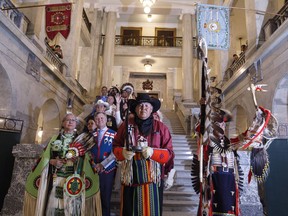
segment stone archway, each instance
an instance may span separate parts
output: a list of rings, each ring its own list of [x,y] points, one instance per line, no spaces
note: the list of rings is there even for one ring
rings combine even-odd
[[[278,121],[279,125],[279,137],[282,138],[288,138],[288,75],[285,76],[285,77],[281,79],[277,86],[273,100],[272,108],[272,112]]]
[[[36,143],[44,143],[48,141],[51,137],[59,132],[61,123],[60,116],[60,114],[58,106],[54,100],[52,99],[48,99],[43,105],[40,110],[38,118],[38,127],[35,140],[36,140]],[[42,137],[38,136],[38,132],[43,128],[43,132]]]
[[[279,125],[279,129],[278,138],[273,141],[268,149],[269,158],[270,162],[270,172],[267,180],[265,183],[265,194],[267,209],[267,215],[286,215],[287,213],[286,209],[282,207],[288,205],[287,195],[288,191],[287,187],[283,186],[288,180],[288,175],[286,171],[288,170],[288,159],[287,155],[288,151],[288,75],[285,75],[279,82],[275,91],[272,107],[272,112],[278,121]],[[274,198],[277,197],[277,199]]]
[[[4,200],[9,188],[13,169],[14,162],[14,158],[12,154],[12,150],[15,145],[20,142],[21,132],[19,131],[13,131],[13,125],[10,129],[5,127],[4,118],[13,117],[13,94],[11,82],[8,74],[0,63],[0,95],[1,93],[0,102],[0,117],[4,117],[0,119],[0,142],[1,146],[0,157],[0,172],[2,176],[6,176],[0,179],[0,209],[1,211]]]
[[[10,116],[12,115],[11,110],[13,110],[12,107],[13,94],[12,93],[12,86],[8,75],[4,68],[3,68],[1,64],[0,65],[0,95],[1,93],[0,102],[0,116],[4,116],[5,117]]]
[[[245,131],[248,127],[247,124],[248,126],[247,114],[246,116],[245,110],[242,106],[238,105],[237,105],[233,108],[232,112],[233,120],[230,124],[229,122],[229,137],[234,137]]]

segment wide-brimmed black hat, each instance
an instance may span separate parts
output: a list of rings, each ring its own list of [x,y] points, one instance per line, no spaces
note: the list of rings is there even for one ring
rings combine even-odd
[[[161,106],[161,102],[157,99],[149,96],[149,94],[145,93],[138,93],[136,99],[129,99],[128,103],[129,107],[129,110],[133,113],[135,113],[135,109],[137,105],[141,103],[146,102],[150,103],[153,107],[153,113],[158,111],[159,110]]]

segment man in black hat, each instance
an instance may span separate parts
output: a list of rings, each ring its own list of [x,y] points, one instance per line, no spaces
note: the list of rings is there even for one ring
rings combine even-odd
[[[154,120],[153,113],[160,109],[161,104],[159,100],[151,97],[145,93],[139,93],[136,99],[130,99],[128,102],[129,110],[135,117],[129,116],[129,120],[120,126],[113,142],[114,153],[118,161],[122,161],[121,169],[121,182],[122,186],[121,203],[122,209],[121,216],[144,215],[151,215],[158,216],[162,215],[162,198],[164,165],[168,162],[170,158],[174,158],[171,135],[168,128],[160,121]]]

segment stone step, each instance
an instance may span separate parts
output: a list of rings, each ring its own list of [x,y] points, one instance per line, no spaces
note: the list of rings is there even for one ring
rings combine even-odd
[[[188,206],[190,207],[199,205],[197,204],[199,203],[194,203],[194,200],[185,200],[187,201],[181,200],[164,200],[163,203],[163,207],[168,206],[183,207]]]
[[[191,167],[192,163],[192,159],[190,160],[176,159],[174,159],[174,165],[184,165],[182,166],[190,165]]]
[[[173,135],[173,137],[178,138],[180,137],[191,138],[191,136],[184,134],[180,135]]]
[[[184,201],[180,200],[176,201],[174,200],[168,201],[164,200],[163,203],[163,216],[190,216],[197,215],[198,203],[193,201]],[[111,200],[111,216],[119,216],[120,214],[120,202],[116,203],[113,202],[113,200]]]
[[[197,147],[197,144],[192,142],[173,142],[172,140],[172,144],[174,148],[177,147],[189,147],[194,146],[192,147]]]
[[[191,164],[187,165],[179,164],[174,164],[174,169],[176,169],[176,171],[183,171],[181,170],[185,171],[183,170],[191,172]]]
[[[187,212],[179,211],[163,211],[162,215],[165,216],[193,216],[197,215],[197,207],[196,209],[192,208],[192,211]]]
[[[184,141],[175,140],[177,141],[173,140],[172,141],[173,146],[181,146],[182,144],[182,146],[186,145],[187,146],[191,146],[192,145],[197,146],[197,143],[192,141],[186,141],[182,140]]]
[[[187,144],[183,144],[179,143],[181,144],[177,143],[178,144],[173,143],[172,146],[173,144],[173,150],[177,150],[179,148],[181,150],[185,150],[186,149],[190,150],[194,148],[197,148],[197,146],[192,144],[193,145],[190,145],[186,143]]]
[[[183,136],[175,137],[175,133],[174,136],[173,135],[172,140],[176,142],[177,141],[181,141],[185,140],[193,142],[196,142],[196,140],[186,136]]]
[[[175,181],[173,185],[170,189],[170,190],[175,191],[182,192],[180,191],[185,192],[191,191],[189,192],[195,192],[192,186],[191,181],[190,182],[182,183],[180,184],[176,182]]]
[[[193,153],[193,149],[189,147],[179,147],[175,146],[177,147],[173,147],[173,150],[176,155],[176,153],[182,155],[189,153],[192,154]]]
[[[181,207],[186,206],[193,207],[191,206],[196,206],[199,204],[196,202],[198,198],[195,194],[195,198],[193,199],[186,200],[172,199],[164,199],[163,202],[163,206],[164,208],[170,206]],[[111,199],[111,206],[117,207],[115,206],[120,206],[120,199],[118,196],[117,198],[113,197]],[[113,207],[112,208],[113,210]]]
[[[182,147],[198,146],[196,144],[187,142],[172,142],[173,148]]]
[[[192,160],[193,158],[193,156],[191,155],[179,155],[175,154],[175,159],[182,160],[180,159],[185,160]]]
[[[167,123],[171,129],[170,131],[172,136],[173,149],[175,154],[174,165],[176,172],[174,183],[172,187],[168,191],[164,191],[163,216],[186,216],[197,215],[198,204],[199,200],[199,195],[197,195],[192,187],[191,180],[191,167],[193,156],[193,149],[197,149],[197,144],[196,140],[191,137],[186,135],[185,132],[182,134],[175,134],[173,129],[177,128],[182,127],[181,123],[178,118],[175,112],[170,112],[166,111],[164,115]],[[173,122],[173,125],[170,124]]]
[[[177,148],[173,148],[174,153],[180,155],[184,155],[188,154],[192,155],[193,151],[192,149],[183,147],[184,148],[179,147]]]

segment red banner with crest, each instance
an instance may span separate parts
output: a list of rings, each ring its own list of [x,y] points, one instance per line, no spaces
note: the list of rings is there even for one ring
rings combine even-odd
[[[66,3],[64,4],[54,4],[48,5],[45,7],[46,15],[46,31],[47,37],[51,40],[53,40],[55,36],[59,33],[62,34],[66,40],[70,32],[71,12],[72,8],[72,4],[70,3]]]

